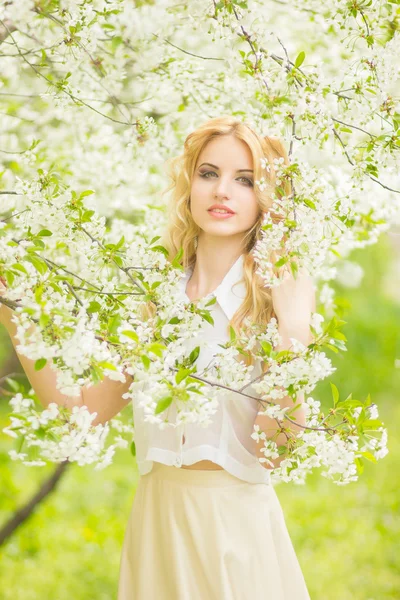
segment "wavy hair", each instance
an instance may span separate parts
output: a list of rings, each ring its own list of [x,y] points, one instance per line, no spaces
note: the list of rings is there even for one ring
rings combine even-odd
[[[244,234],[244,268],[243,278],[247,291],[243,303],[233,316],[230,323],[237,335],[248,333],[246,321],[262,326],[266,325],[274,314],[270,290],[264,286],[262,278],[256,273],[257,265],[251,251],[261,235],[261,228],[264,215],[268,211],[274,223],[284,218],[272,210],[272,193],[275,192],[277,198],[291,194],[291,184],[286,178],[277,187],[275,173],[272,165],[275,158],[283,158],[284,165],[289,165],[288,155],[281,141],[277,138],[260,136],[247,124],[231,116],[222,116],[206,121],[186,137],[183,153],[167,161],[167,171],[172,181],[170,185],[162,194],[171,193],[167,214],[167,227],[160,242],[168,250],[168,260],[172,261],[182,247],[183,253],[180,263],[184,269],[193,267],[196,260],[196,239],[200,231],[191,214],[190,203],[191,183],[200,153],[210,141],[218,136],[232,135],[246,143],[253,157],[254,181],[265,178],[267,186],[262,192],[258,187],[254,189],[260,208],[259,217],[252,228]],[[262,169],[261,159],[265,159],[271,166],[269,173]],[[270,260],[275,261],[278,254],[271,252]]]

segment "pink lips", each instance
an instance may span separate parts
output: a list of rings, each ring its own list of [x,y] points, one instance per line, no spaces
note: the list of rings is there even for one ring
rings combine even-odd
[[[224,213],[220,213],[212,210],[208,210],[209,214],[218,219],[226,219],[234,216],[235,213],[228,213],[230,212]]]
[[[228,207],[221,204],[213,204],[208,211],[214,218],[223,219],[225,219],[234,216],[235,213]],[[222,211],[228,211],[226,212],[219,212],[214,209],[224,210]]]

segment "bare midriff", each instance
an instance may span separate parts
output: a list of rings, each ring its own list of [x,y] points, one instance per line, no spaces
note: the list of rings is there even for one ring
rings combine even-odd
[[[203,460],[198,462],[191,465],[183,465],[180,467],[186,469],[201,470],[220,470],[224,468],[221,466],[208,460]]]
[[[201,470],[221,470],[224,468],[219,465],[209,460],[203,460],[195,463],[191,465],[183,465],[180,467],[186,469]],[[182,438],[182,442],[184,445],[185,441],[185,437],[183,434]]]

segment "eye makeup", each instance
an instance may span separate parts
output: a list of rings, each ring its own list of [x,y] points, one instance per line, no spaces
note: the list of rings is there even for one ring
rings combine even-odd
[[[216,175],[218,174],[213,171],[199,171],[199,175],[204,179],[209,179],[211,178],[207,176],[210,174],[212,174]],[[249,178],[245,177],[241,177],[238,179],[243,179],[247,182],[246,185],[250,187],[254,186],[253,185],[253,181]]]

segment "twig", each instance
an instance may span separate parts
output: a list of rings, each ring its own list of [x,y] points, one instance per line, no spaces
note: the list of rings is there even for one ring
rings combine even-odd
[[[146,294],[146,290],[137,279],[134,278],[129,272],[129,268],[121,267],[118,263],[113,257],[112,259],[113,263],[117,266],[118,269],[125,273],[128,277],[142,292]],[[81,225],[78,227],[95,243],[106,252],[106,249],[102,243],[93,236]]]
[[[163,41],[177,49],[183,53],[204,60],[224,61],[225,59],[224,58],[212,57],[207,57],[192,53],[174,44],[167,39],[163,37]],[[131,47],[129,43],[124,44],[128,47],[133,50],[132,45]],[[154,33],[151,34],[155,37],[158,38],[161,37]]]
[[[129,122],[121,121],[103,113],[76,96],[63,87],[58,87],[60,91],[68,96],[74,103],[78,103],[82,104],[94,112],[107,119],[118,124],[127,126],[132,127],[132,125],[137,125],[137,122]],[[18,45],[13,37],[10,31],[9,34],[15,45],[17,49],[20,56],[36,74],[45,80],[49,85],[53,87],[57,87],[51,79],[48,78],[42,73],[31,63],[27,59],[21,52]],[[0,20],[0,24],[3,24],[7,28],[3,21]]]
[[[26,377],[25,373],[12,372],[2,377],[0,377],[0,384],[1,384],[7,380],[7,379],[15,377]]]
[[[6,222],[11,219],[22,214],[26,212],[30,212],[30,211],[29,207],[28,209],[25,209],[17,213],[15,213],[10,216],[0,220],[0,222]]]
[[[359,127],[352,124],[348,124],[338,119],[332,117],[332,121],[336,122],[345,126],[351,128],[358,130],[368,135],[372,138],[375,138],[378,137],[365,130]]]
[[[74,286],[74,289],[77,289],[97,294],[102,295],[107,295],[111,296],[118,295],[134,295],[134,296],[138,295],[142,295],[142,293],[140,292],[126,292],[122,291],[118,292],[103,292],[95,290],[90,290],[90,289],[78,286]]]

